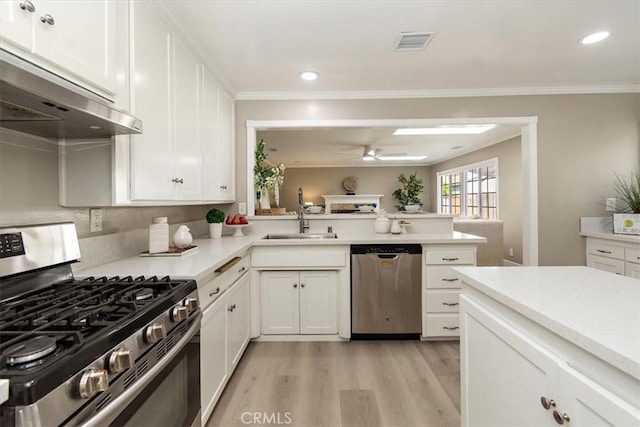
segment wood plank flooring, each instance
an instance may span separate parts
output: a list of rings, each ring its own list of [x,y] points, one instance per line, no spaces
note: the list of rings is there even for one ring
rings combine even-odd
[[[243,358],[226,388],[208,422],[206,427],[223,426],[270,425],[348,427],[370,427],[397,426],[401,427],[460,426],[460,371],[458,342],[382,341],[352,341],[348,342],[258,342],[250,343]]]

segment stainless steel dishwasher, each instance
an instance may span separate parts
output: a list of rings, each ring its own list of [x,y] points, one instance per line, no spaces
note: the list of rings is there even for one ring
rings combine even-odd
[[[400,244],[386,245],[351,245],[352,321],[352,338],[382,338],[386,335],[405,338],[418,338],[421,332],[421,289],[422,247],[416,244]]]

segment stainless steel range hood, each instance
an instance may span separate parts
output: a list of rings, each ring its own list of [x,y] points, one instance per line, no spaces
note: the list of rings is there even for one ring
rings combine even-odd
[[[29,134],[50,138],[76,139],[81,138],[104,138],[116,135],[142,133],[142,122],[128,113],[114,108],[112,102],[73,83],[19,58],[6,51],[0,49],[0,127],[6,128]]]

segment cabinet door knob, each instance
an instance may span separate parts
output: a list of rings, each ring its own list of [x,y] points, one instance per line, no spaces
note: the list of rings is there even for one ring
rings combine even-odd
[[[554,420],[555,420],[557,424],[561,425],[565,422],[570,422],[570,418],[566,413],[562,413],[562,414],[556,410],[554,410],[553,413]]]
[[[30,1],[27,0],[20,3],[19,6],[22,10],[25,10],[31,13],[35,12],[36,9],[34,5],[31,1]]]
[[[172,182],[176,183],[180,183],[180,184],[184,183],[184,180],[180,178],[174,178],[173,177]]]
[[[298,286],[298,284],[294,283],[293,286],[295,288],[299,287]]]
[[[300,286],[302,287],[300,288],[303,288],[305,287],[305,284],[303,283],[302,282]]]
[[[541,405],[545,408],[543,409],[548,410],[552,407],[555,407],[556,405],[555,401],[552,399],[547,399],[546,397],[542,396],[540,399]]]
[[[52,26],[56,23],[55,22],[53,18],[50,14],[46,14],[40,18],[41,22],[48,24]]]
[[[227,186],[226,185],[222,185],[221,184],[220,189],[226,190],[227,188]]]

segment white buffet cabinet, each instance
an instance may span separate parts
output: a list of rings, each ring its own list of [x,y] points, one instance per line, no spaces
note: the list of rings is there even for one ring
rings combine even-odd
[[[602,234],[597,237],[587,237],[586,242],[586,250],[587,266],[635,278],[640,280],[640,236],[636,236],[608,235]]]
[[[634,280],[583,267],[558,267],[490,268],[457,268],[463,282],[461,299],[461,410],[463,426],[488,425],[550,426],[561,424],[580,426],[592,425],[640,426],[640,316],[636,307],[640,299],[640,290]]]

